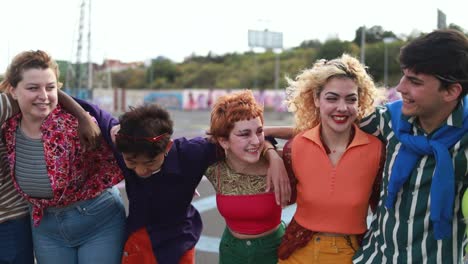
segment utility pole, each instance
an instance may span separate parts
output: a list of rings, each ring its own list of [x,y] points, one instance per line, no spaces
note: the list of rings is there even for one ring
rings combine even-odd
[[[387,88],[388,88],[388,45],[394,42],[395,40],[395,38],[391,37],[385,37],[387,38],[383,38],[384,48],[384,87]]]
[[[283,47],[283,34],[280,32],[271,32],[266,29],[262,31],[254,30],[248,30],[248,46],[252,49],[254,57],[255,78],[254,81],[254,88],[257,88],[257,61],[256,56],[254,50],[256,48],[263,48],[267,50],[270,49],[273,51],[277,50],[275,60],[275,70],[274,75],[275,81],[274,85],[277,90],[279,85],[280,59],[280,53]]]
[[[75,64],[76,69],[75,74],[76,72],[75,86],[76,90],[75,93],[78,93],[78,91],[81,87],[81,54],[82,48],[83,30],[84,24],[85,4],[85,0],[82,0],[80,7],[80,14],[79,23],[78,38],[76,56],[76,66]]]
[[[274,89],[277,90],[279,89],[279,83],[280,65],[280,52],[282,51],[276,51],[275,54],[275,74],[274,85]]]
[[[364,26],[362,26],[361,35],[361,56],[360,61],[362,65],[365,65],[365,50],[366,34],[366,27]]]
[[[93,66],[91,56],[91,0],[89,0],[88,5],[89,10],[88,13],[88,84],[87,86],[88,90],[88,97],[92,97],[93,76]],[[91,99],[93,98],[88,98]]]

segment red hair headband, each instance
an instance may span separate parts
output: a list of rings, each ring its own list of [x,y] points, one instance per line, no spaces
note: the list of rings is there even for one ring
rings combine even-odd
[[[116,136],[116,138],[127,139],[135,141],[146,141],[152,143],[158,142],[159,141],[165,137],[168,133],[164,133],[160,135],[153,137],[136,137],[119,133],[117,133]]]

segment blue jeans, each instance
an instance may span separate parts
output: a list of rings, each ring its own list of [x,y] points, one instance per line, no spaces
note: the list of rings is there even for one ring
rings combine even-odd
[[[17,219],[11,220],[5,222],[0,224],[0,264],[33,264],[34,262],[32,241],[31,232],[30,220],[29,215]]]
[[[118,189],[115,187],[105,191],[99,196],[93,199],[77,202],[64,208],[49,208],[44,211],[44,215],[39,226],[32,228],[33,239],[35,252],[38,264],[87,264],[91,263],[108,264],[120,264],[121,260],[124,242],[125,214],[124,206]]]

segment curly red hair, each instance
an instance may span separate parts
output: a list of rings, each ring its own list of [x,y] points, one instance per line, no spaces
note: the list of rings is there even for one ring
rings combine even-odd
[[[235,122],[244,120],[248,120],[260,117],[262,125],[264,121],[263,116],[263,107],[257,103],[253,95],[252,91],[248,90],[225,95],[218,98],[213,107],[211,114],[211,118],[209,131],[207,133],[214,142],[218,142],[218,138],[228,138],[230,133],[234,126]]]

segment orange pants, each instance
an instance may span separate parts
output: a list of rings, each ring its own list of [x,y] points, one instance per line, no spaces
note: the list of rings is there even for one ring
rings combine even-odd
[[[315,234],[306,246],[295,251],[285,260],[279,260],[278,264],[334,264],[338,263],[343,264],[352,264],[352,258],[359,247],[356,235],[350,235],[351,246],[344,236],[326,236],[318,234]]]
[[[156,264],[158,263],[153,252],[151,242],[148,234],[146,228],[141,228],[130,236],[125,245],[124,249],[124,253],[122,259],[122,264]],[[180,259],[179,264],[195,264],[195,247],[186,252]]]

